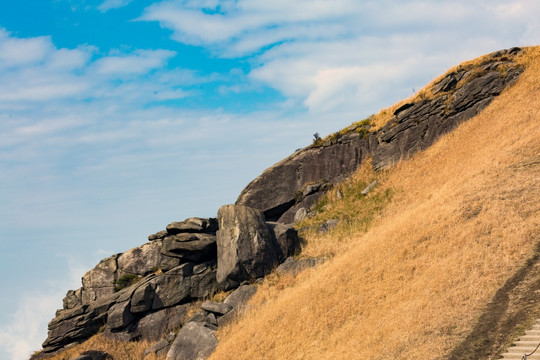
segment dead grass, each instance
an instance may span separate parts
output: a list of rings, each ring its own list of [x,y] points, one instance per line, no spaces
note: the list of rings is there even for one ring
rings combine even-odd
[[[301,234],[306,240],[306,245],[299,257],[330,257],[347,251],[355,234],[366,231],[372,223],[380,214],[382,210],[391,200],[394,190],[387,186],[387,171],[375,172],[368,159],[355,174],[345,181],[337,185],[325,195],[315,206],[316,215],[297,224],[297,229],[304,229]],[[317,228],[328,219],[336,219],[340,221],[339,225],[326,234],[317,234]],[[365,196],[360,193],[376,179],[377,185]]]
[[[99,334],[92,337],[83,343],[75,346],[57,355],[47,358],[47,360],[68,360],[80,355],[82,353],[89,350],[100,350],[108,353],[116,360],[164,360],[166,357],[157,357],[154,355],[149,355],[143,358],[144,350],[153,345],[153,343],[147,341],[127,342],[122,342],[110,340]]]
[[[318,268],[300,274],[290,286],[267,286],[260,289],[250,316],[246,316],[235,325],[219,331],[220,343],[212,359],[441,359],[468,334],[485,306],[502,286],[533,253],[540,237],[540,164],[536,160],[540,151],[540,49],[533,48],[521,59],[528,67],[516,85],[491,103],[483,112],[440,140],[428,150],[399,165],[389,172],[383,183],[385,187],[395,189],[395,196],[367,232],[350,233],[347,248],[336,242],[335,257]],[[305,252],[320,252],[319,244],[308,240]],[[323,252],[332,252],[330,237]]]

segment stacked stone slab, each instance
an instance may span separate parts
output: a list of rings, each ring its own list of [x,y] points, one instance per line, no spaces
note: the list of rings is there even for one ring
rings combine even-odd
[[[515,82],[523,70],[514,60],[523,52],[518,47],[492,53],[479,63],[464,65],[449,73],[433,86],[431,93],[417,99],[396,109],[391,120],[378,131],[370,131],[370,124],[354,124],[344,132],[338,133],[321,144],[315,144],[299,150],[290,156],[267,169],[243,189],[236,203],[262,210],[268,220],[284,223],[293,223],[296,212],[302,208],[308,209],[333,185],[343,180],[356,171],[368,158],[372,158],[372,166],[376,169],[386,168],[430,146],[441,136],[477,114],[506,88]]]

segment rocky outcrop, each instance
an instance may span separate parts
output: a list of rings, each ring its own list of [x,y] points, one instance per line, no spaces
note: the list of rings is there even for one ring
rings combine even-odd
[[[393,118],[378,131],[371,131],[369,122],[356,124],[342,132],[334,134],[324,141],[319,141],[297,152],[269,168],[244,188],[237,200],[236,204],[249,206],[263,211],[268,220],[284,223],[292,223],[298,210],[302,208],[309,209],[331,185],[341,181],[354,172],[367,158],[372,158],[372,164],[375,169],[386,168],[433,144],[439,137],[455,128],[459,124],[471,118],[483,109],[503,90],[515,82],[523,70],[513,61],[522,51],[518,48],[507,49],[486,56],[481,62],[462,66],[446,75],[432,87],[430,93],[421,94],[414,102],[404,104],[395,110]]]
[[[266,223],[261,211],[241,206],[229,205],[220,210],[220,222],[222,229],[218,231],[218,219],[189,218],[184,221],[169,224],[165,230],[149,236],[149,242],[138,247],[102,260],[98,265],[83,276],[81,289],[68,291],[63,303],[64,307],[49,324],[49,334],[43,345],[42,355],[55,352],[70,344],[84,340],[101,330],[106,337],[127,341],[138,339],[157,341],[172,330],[183,326],[188,322],[200,322],[201,318],[186,319],[190,304],[195,300],[208,298],[219,289],[216,273],[227,274],[221,284],[225,289],[236,288],[246,280],[254,280],[266,274],[299,248],[299,239],[295,229],[282,224]],[[215,331],[219,319],[238,306],[239,300],[232,304],[203,302],[203,323]],[[240,256],[235,259],[236,263],[224,261],[228,256],[218,257],[218,243],[222,249],[221,255],[226,254],[225,249],[235,249]],[[164,353],[165,346],[151,351]],[[188,341],[190,334],[182,341]],[[232,269],[240,269],[236,274]]]

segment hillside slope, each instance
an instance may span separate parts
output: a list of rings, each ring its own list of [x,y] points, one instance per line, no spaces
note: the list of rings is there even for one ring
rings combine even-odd
[[[306,271],[296,279],[273,279],[275,286],[267,281],[253,300],[253,309],[235,325],[220,330],[220,344],[210,359],[403,359],[490,358],[498,348],[488,331],[477,339],[472,332],[481,329],[482,322],[496,321],[503,313],[490,311],[499,300],[500,289],[509,284],[525,293],[537,291],[538,281],[521,281],[514,276],[537,263],[536,253],[540,240],[540,97],[538,81],[540,74],[540,49],[533,48],[521,59],[528,66],[514,87],[504,92],[477,116],[442,138],[429,149],[400,164],[380,178],[381,187],[393,189],[393,200],[367,232],[347,230],[347,235],[336,245],[329,243],[332,236],[309,235],[305,253],[318,253],[310,247],[338,254],[315,270]],[[532,304],[522,316],[524,320],[538,316],[540,305]],[[525,305],[506,299],[506,312],[519,312]],[[514,334],[497,334],[499,344]],[[516,323],[502,330],[514,330],[520,325]],[[483,349],[472,343],[491,343]],[[331,251],[335,245],[346,252]],[[339,205],[330,201],[330,207]]]

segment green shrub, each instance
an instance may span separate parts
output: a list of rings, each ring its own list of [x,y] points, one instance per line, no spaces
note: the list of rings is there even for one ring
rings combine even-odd
[[[140,281],[141,277],[137,275],[131,274],[126,274],[121,277],[114,282],[115,287],[115,291],[119,291],[132,285]]]

